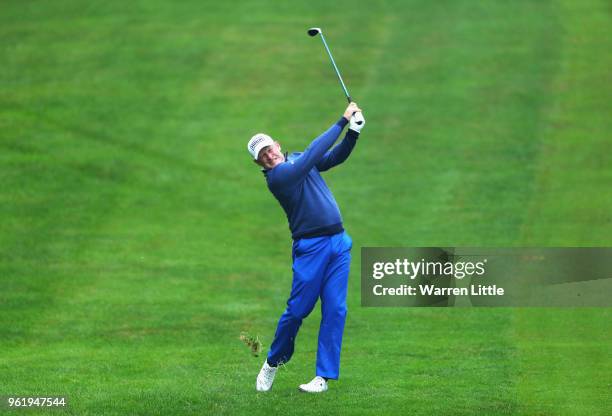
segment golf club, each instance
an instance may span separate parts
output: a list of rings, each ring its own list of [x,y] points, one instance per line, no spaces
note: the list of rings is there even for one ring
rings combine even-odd
[[[329,48],[326,41],[321,28],[314,27],[307,30],[308,35],[312,37],[320,35],[323,43],[340,83],[343,90],[349,103],[353,101],[345,85],[338,68],[336,64]],[[362,114],[355,115],[357,124],[362,124]]]

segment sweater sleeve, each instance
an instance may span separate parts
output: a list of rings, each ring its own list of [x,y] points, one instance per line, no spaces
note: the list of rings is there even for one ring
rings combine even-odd
[[[348,122],[344,116],[326,131],[316,138],[311,143],[299,157],[288,162],[280,164],[271,171],[275,185],[281,187],[290,186],[299,182],[304,179],[315,165],[320,162],[327,151],[335,142]]]
[[[351,153],[356,143],[359,133],[352,130],[348,130],[343,140],[324,155],[316,165],[317,169],[322,172],[332,168],[344,162]]]

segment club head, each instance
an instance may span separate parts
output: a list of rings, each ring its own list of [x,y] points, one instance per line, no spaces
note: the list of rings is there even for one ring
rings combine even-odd
[[[315,27],[308,29],[308,31],[307,32],[309,36],[313,37],[317,35],[322,32],[320,28]]]

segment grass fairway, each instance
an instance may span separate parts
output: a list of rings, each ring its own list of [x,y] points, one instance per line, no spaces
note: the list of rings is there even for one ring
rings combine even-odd
[[[491,1],[302,2],[3,1],[0,11],[0,395],[67,395],[69,415],[231,414],[604,415],[612,408],[611,309],[383,309],[359,307],[359,247],[368,246],[612,246],[611,67],[611,9],[605,0]],[[295,387],[313,377],[319,314],[317,309],[303,324],[293,360],[281,370],[271,394],[256,394],[253,383],[264,358],[252,358],[238,339],[242,330],[261,336],[267,349],[290,288],[290,239],[284,214],[246,153],[246,141],[254,132],[267,131],[288,150],[299,150],[341,115],[345,103],[319,40],[305,35],[309,26],[322,26],[352,94],[364,110],[368,123],[350,160],[325,176],[338,201],[354,245],[341,376],[323,396],[300,395]],[[20,414],[45,413],[37,408]]]

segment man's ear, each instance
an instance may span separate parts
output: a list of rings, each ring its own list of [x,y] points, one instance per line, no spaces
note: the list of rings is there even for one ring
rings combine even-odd
[[[278,148],[279,151],[281,151],[281,146],[279,142],[277,141],[274,142]]]

